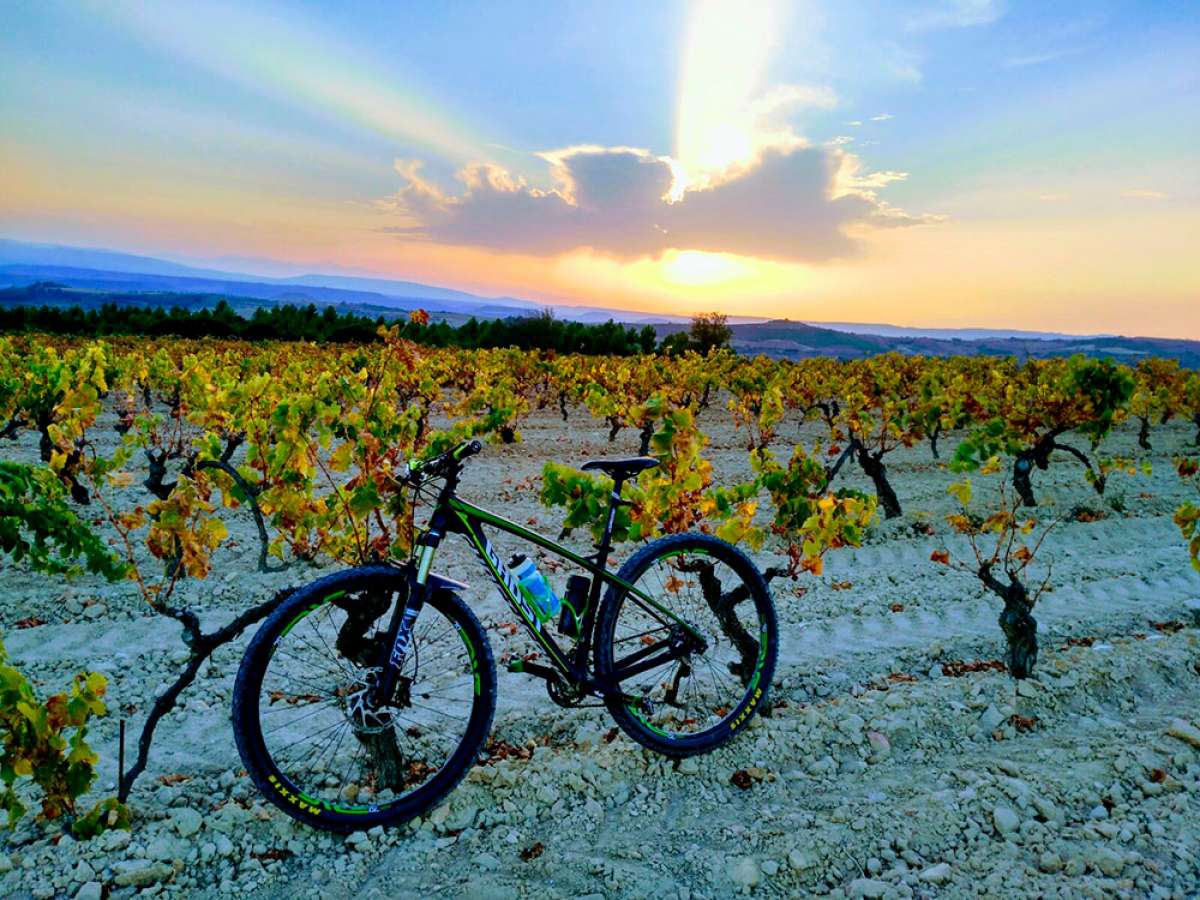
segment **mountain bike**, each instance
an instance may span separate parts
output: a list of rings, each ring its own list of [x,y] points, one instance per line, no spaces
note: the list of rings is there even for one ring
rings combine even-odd
[[[431,571],[440,542],[449,534],[465,536],[516,616],[537,643],[538,652],[511,659],[508,669],[544,679],[550,698],[562,706],[604,705],[623,731],[643,746],[675,758],[708,752],[738,733],[765,702],[777,659],[777,620],[767,585],[748,556],[711,535],[687,533],[661,538],[641,547],[614,574],[607,565],[623,483],[659,463],[652,457],[596,460],[582,467],[606,473],[613,481],[606,523],[593,555],[585,556],[456,496],[464,462],[483,448],[470,440],[428,461],[411,464],[403,482],[419,497],[434,499],[410,559],[344,570],[297,589],[266,619],[245,650],[234,688],[233,720],[240,757],[259,790],[288,815],[311,826],[341,832],[402,823],[438,805],[476,762],[490,730],[498,692],[495,664],[487,634],[460,594],[468,586]],[[587,573],[569,579],[558,623],[548,618],[484,534],[485,526],[506,533]]]

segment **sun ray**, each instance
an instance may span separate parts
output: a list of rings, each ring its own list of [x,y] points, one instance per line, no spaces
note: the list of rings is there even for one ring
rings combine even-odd
[[[695,6],[687,30],[678,108],[675,156],[692,182],[749,159],[755,150],[755,98],[761,87],[779,23],[778,4],[772,0],[704,0]]]
[[[116,5],[105,10],[152,44],[238,85],[307,110],[318,109],[325,114],[394,140],[417,144],[459,163],[486,158],[487,143],[448,117],[441,102],[418,91],[362,57],[354,48],[338,46],[334,37],[293,16],[288,20],[247,6],[216,1],[202,4],[189,3]]]

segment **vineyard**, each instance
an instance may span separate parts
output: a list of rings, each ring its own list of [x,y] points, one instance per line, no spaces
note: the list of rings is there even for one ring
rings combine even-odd
[[[426,347],[401,337],[410,322],[367,344],[245,343],[232,340],[0,338],[0,632],[0,731],[9,842],[0,855],[0,890],[7,896],[97,896],[144,890],[271,894],[295,880],[324,895],[368,891],[510,896],[537,880],[566,895],[720,896],[741,888],[775,894],[834,889],[856,896],[914,895],[1036,878],[1045,891],[1188,894],[1200,888],[1193,850],[1200,841],[1200,736],[1195,691],[1200,673],[1200,373],[1154,358],[1130,366],[1082,357],[1036,361],[975,357],[781,361],[717,351],[617,357]],[[772,714],[717,754],[675,765],[637,750],[587,708],[550,720],[543,691],[509,674],[488,754],[446,806],[399,833],[336,838],[303,831],[263,807],[237,763],[228,727],[229,688],[245,638],[291,588],[337,566],[408,555],[422,511],[400,479],[409,464],[475,435],[489,445],[461,491],[584,551],[602,527],[611,481],[579,469],[585,459],[640,453],[661,463],[624,488],[617,524],[617,560],[657,535],[699,530],[743,546],[768,578],[785,633]],[[476,578],[467,598],[481,612],[500,662],[537,653]],[[465,546],[438,558],[454,578],[468,571]],[[643,837],[661,833],[675,852],[656,860]],[[552,821],[595,836],[597,847],[582,849]],[[127,722],[127,759],[119,769],[118,721]],[[686,858],[686,876],[662,863]]]

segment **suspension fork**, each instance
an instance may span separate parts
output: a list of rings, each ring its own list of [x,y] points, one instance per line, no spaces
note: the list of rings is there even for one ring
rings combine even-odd
[[[376,707],[386,705],[394,693],[401,670],[412,646],[415,623],[428,597],[429,588],[428,577],[433,558],[443,533],[444,513],[439,509],[425,534],[418,540],[415,570],[411,564],[406,567],[407,582],[404,602],[396,604],[389,626],[380,663],[381,675],[375,687],[374,702]]]

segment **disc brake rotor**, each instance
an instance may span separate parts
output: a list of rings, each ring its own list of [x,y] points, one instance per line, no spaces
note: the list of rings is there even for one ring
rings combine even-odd
[[[411,706],[412,679],[403,675],[398,679],[391,703],[385,706],[377,706],[373,697],[380,672],[377,667],[366,671],[363,679],[335,690],[342,711],[357,734],[376,734],[391,729],[395,723],[392,709]]]

